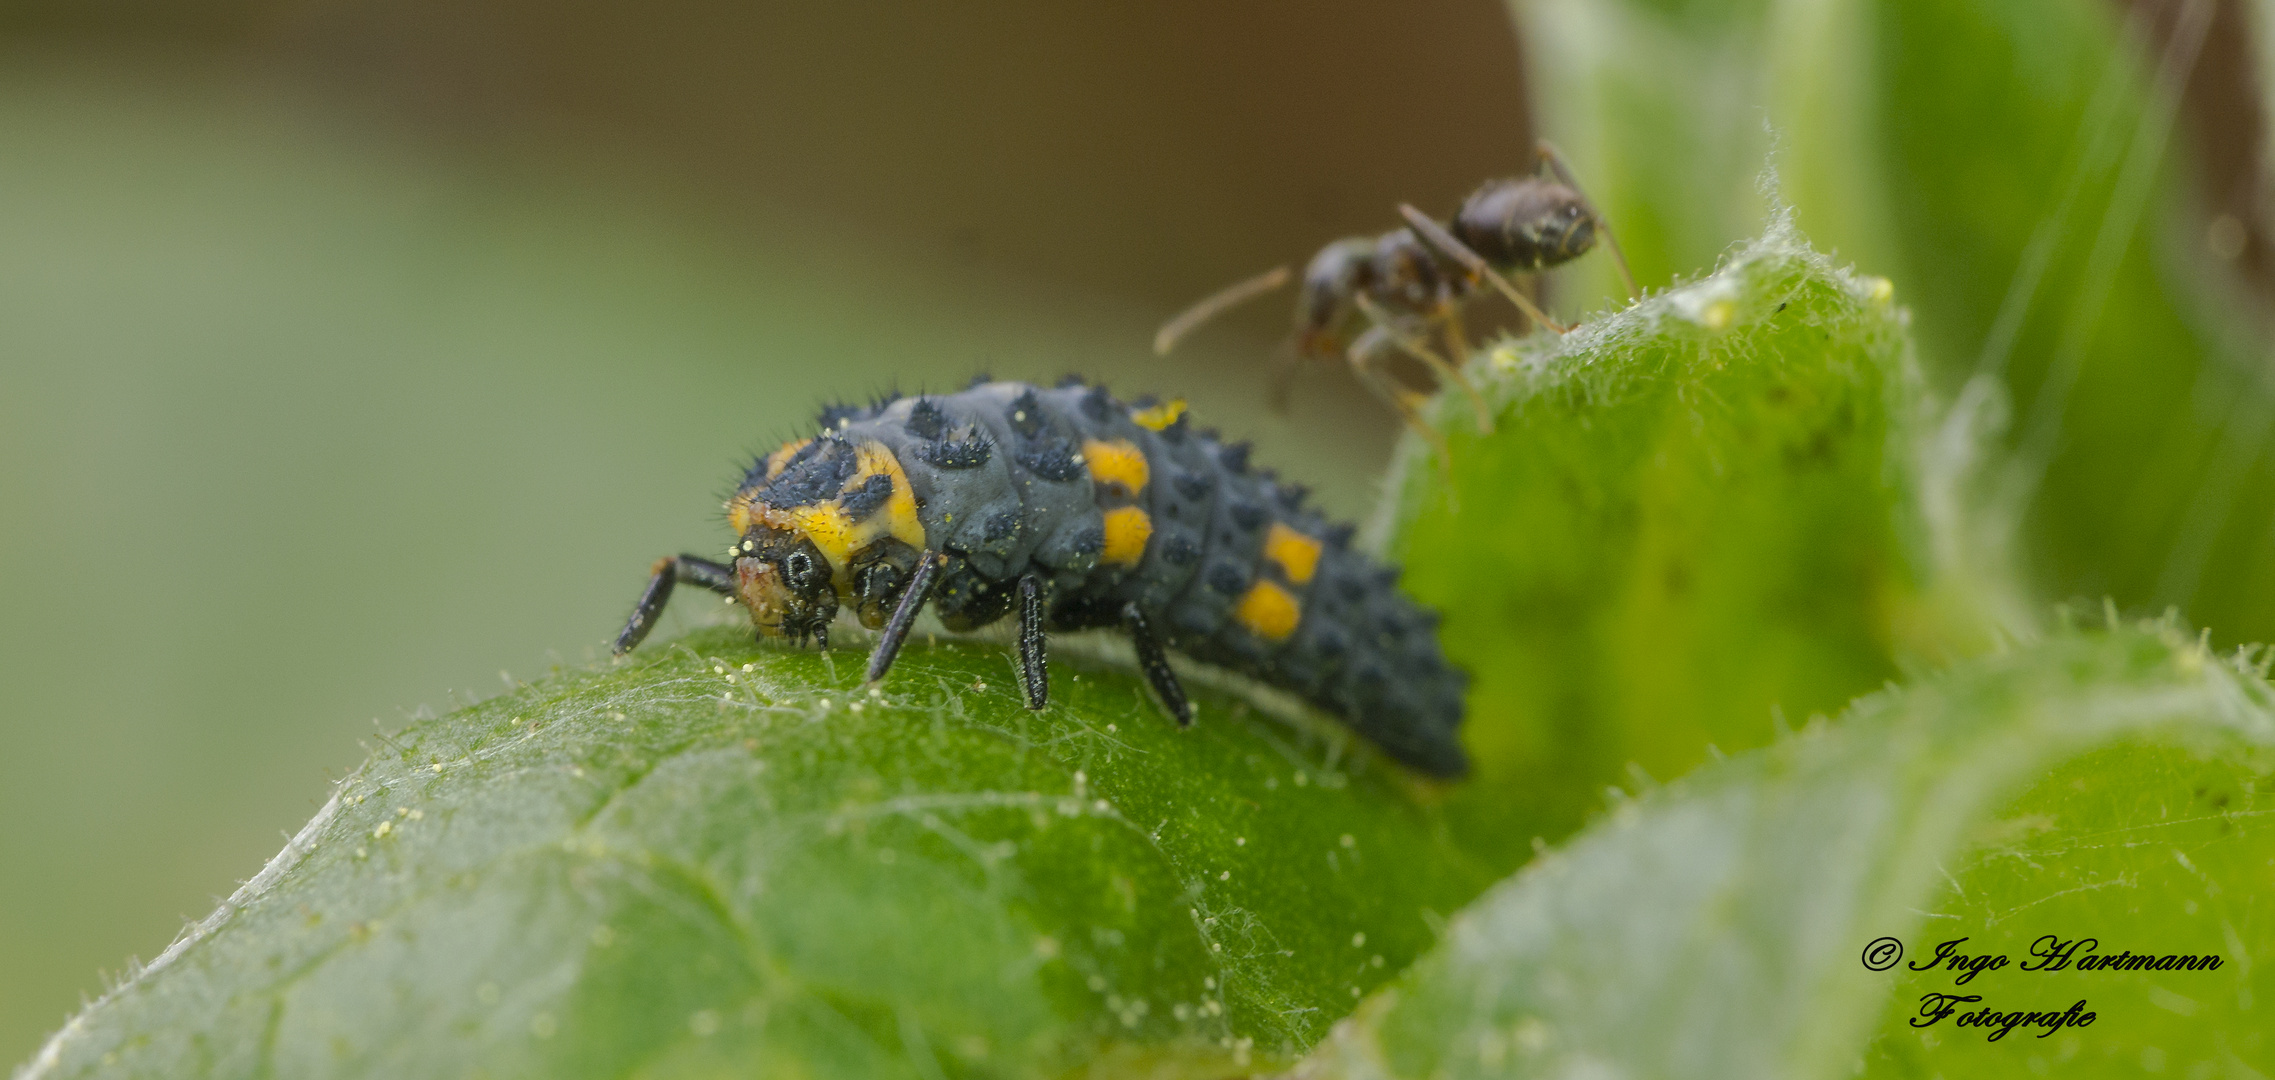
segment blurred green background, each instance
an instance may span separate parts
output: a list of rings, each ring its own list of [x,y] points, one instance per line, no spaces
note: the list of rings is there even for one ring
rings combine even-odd
[[[1386,228],[1399,200],[1443,211],[1479,180],[1527,166],[1533,101],[1626,234],[1647,285],[1698,272],[1759,225],[1752,183],[1779,124],[1787,185],[1813,238],[1897,282],[1935,388],[1951,396],[2003,339],[1998,373],[2021,407],[2012,445],[2043,467],[2023,507],[2027,572],[2044,597],[2111,595],[2130,611],[2176,605],[2227,643],[2275,635],[2275,468],[2262,455],[2275,417],[2263,327],[2269,277],[2259,9],[2240,0],[1522,1],[1524,41],[1498,2],[899,6],[251,0],[187,6],[49,1],[0,8],[0,1050],[13,1062],[133,955],[147,958],[269,856],[378,730],[599,653],[656,554],[718,543],[717,500],[746,455],[793,433],[820,399],[960,384],[976,371],[1036,379],[1083,370],[1129,393],[1178,392],[1351,518],[1369,507],[1395,428],[1337,372],[1315,373],[1284,417],[1265,410],[1263,366],[1286,324],[1286,294],[1231,316],[1164,361],[1146,350],[1154,325],[1195,297],[1342,235]],[[2169,141],[2138,90],[2175,40],[2189,44]],[[2039,302],[2002,331],[2001,303],[2037,251],[2050,267]],[[1599,258],[1559,278],[1573,311],[1609,281]],[[2125,240],[2106,274],[2093,268],[2101,232]],[[2076,213],[2048,227],[2067,176]]]
[[[0,687],[0,1061],[17,1062],[131,957],[148,958],[261,865],[380,731],[545,671],[597,658],[658,554],[719,544],[718,498],[746,457],[792,433],[824,398],[961,384],[978,370],[1034,379],[1087,371],[1129,393],[1177,392],[1350,517],[1369,507],[1394,425],[1333,371],[1306,380],[1284,418],[1264,409],[1262,363],[1286,323],[1285,296],[1211,329],[1167,361],[1148,351],[1157,321],[1201,294],[1345,233],[1386,228],[1397,200],[1449,205],[1480,178],[1520,168],[1528,145],[1516,38],[1491,0],[1379,9],[1357,3],[1114,7],[1018,3],[978,10],[790,5],[410,3],[19,4],[0,12]]]

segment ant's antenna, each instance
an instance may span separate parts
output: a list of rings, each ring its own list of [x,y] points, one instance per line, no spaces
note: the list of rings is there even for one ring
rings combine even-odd
[[[1631,302],[1641,298],[1640,290],[1608,220],[1594,209],[1592,203],[1586,203],[1587,209],[1595,228],[1603,237],[1630,296]],[[1536,150],[1541,161],[1547,164],[1561,182],[1576,192],[1582,192],[1582,198],[1585,203],[1585,190],[1570,169],[1563,155],[1553,144],[1544,139],[1537,142]]]
[[[1165,355],[1174,348],[1178,341],[1193,330],[1233,307],[1277,289],[1286,284],[1290,276],[1289,266],[1282,265],[1249,279],[1231,285],[1199,301],[1163,325],[1154,338],[1154,348],[1157,355]]]

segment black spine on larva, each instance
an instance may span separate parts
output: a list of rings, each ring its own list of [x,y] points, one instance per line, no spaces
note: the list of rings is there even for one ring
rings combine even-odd
[[[828,418],[835,437],[856,444],[874,438],[893,452],[908,479],[930,545],[953,556],[933,595],[944,622],[957,629],[985,624],[1010,612],[1021,575],[1041,578],[1055,629],[1116,625],[1122,605],[1133,601],[1172,648],[1294,692],[1344,720],[1399,760],[1434,775],[1459,776],[1468,768],[1456,737],[1467,680],[1439,651],[1435,616],[1395,590],[1395,572],[1348,548],[1350,531],[1302,508],[1302,489],[1249,467],[1249,447],[1191,429],[1183,418],[1158,430],[1134,422],[1131,408],[1100,389],[1069,381],[1053,389],[986,381],[956,393],[898,400]],[[1135,566],[1102,562],[1104,493],[1095,489],[1083,457],[1088,442],[1135,445],[1147,463],[1147,483],[1129,504],[1144,511],[1152,531]],[[1237,617],[1241,600],[1261,578],[1292,595],[1301,613],[1293,632],[1275,641],[1263,637]],[[1266,540],[1275,523],[1319,542],[1319,555],[1309,579],[1298,582],[1264,554]]]

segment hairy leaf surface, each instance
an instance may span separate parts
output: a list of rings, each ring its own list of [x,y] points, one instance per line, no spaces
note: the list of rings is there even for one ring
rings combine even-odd
[[[361,767],[274,863],[173,949],[67,1028],[31,1075],[750,1075],[915,1076],[1051,1072],[1085,1063],[1185,1061],[1203,1073],[1295,1052],[1433,940],[1425,912],[1450,911],[1490,879],[1446,840],[1428,793],[1336,730],[1289,726],[1226,694],[1202,692],[1200,722],[1183,733],[1158,714],[1130,675],[1095,662],[1062,663],[1051,709],[1028,713],[1000,648],[976,644],[913,645],[879,696],[858,692],[859,656],[759,648],[738,631],[708,631],[609,671],[567,673],[404,731]]]
[[[1481,899],[1454,922],[1444,943],[1361,1009],[1299,1071],[1313,1077],[1649,1076],[1850,1076],[1862,1059],[1875,1076],[2140,1075],[2254,1075],[2274,1051],[2259,1013],[2275,985],[2264,960],[2275,951],[2275,925],[2264,899],[2275,882],[2275,828],[2268,827],[2275,696],[2257,669],[2239,670],[2167,626],[2073,632],[1862,700],[1840,720],[1712,766],[1636,801]],[[2097,939],[2103,953],[2225,954],[2217,970],[2020,971],[2043,936]],[[1917,1028],[1926,992],[1982,996],[1959,1009],[2063,1013],[2077,1000],[2097,1015],[2088,1027],[2033,1024],[1991,1041],[2001,1027],[1960,1026],[1957,1014]],[[2010,965],[1973,976],[1935,961],[1937,943],[1964,937],[1963,954],[2008,954]],[[1908,953],[1893,971],[1867,970],[1867,945],[1895,936]]]

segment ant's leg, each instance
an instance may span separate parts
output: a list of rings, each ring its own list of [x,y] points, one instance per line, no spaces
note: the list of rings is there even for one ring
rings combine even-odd
[[[1472,276],[1486,281],[1537,323],[1559,334],[1568,332],[1569,328],[1553,320],[1532,301],[1474,252],[1444,229],[1441,225],[1410,205],[1401,204],[1400,211],[1416,234],[1430,245],[1461,264]]]
[[[881,681],[891,667],[917,616],[937,582],[940,569],[947,557],[937,552],[927,551],[920,555],[913,573],[894,611],[883,628],[868,660],[864,681],[871,685]]]
[[[1193,711],[1180,682],[1168,663],[1159,639],[1154,634],[1149,623],[1136,603],[1131,602],[1124,605],[1121,612],[1122,623],[1131,637],[1142,673],[1165,709],[1181,728],[1191,727]]]
[[[684,555],[659,559],[653,566],[651,580],[635,606],[634,611],[612,646],[612,654],[621,656],[634,648],[652,631],[678,580],[684,580],[731,598],[736,593],[733,571],[728,566],[690,555]]]
[[[1448,301],[1443,306],[1440,317],[1444,335],[1454,356],[1464,363],[1474,354],[1461,317],[1461,304],[1457,301]],[[1481,432],[1490,435],[1494,429],[1490,412],[1480,393],[1458,365],[1455,370],[1460,383],[1471,395],[1478,408]]]
[[[1460,369],[1439,356],[1421,339],[1400,329],[1392,316],[1363,293],[1354,297],[1358,307],[1383,333],[1389,342],[1431,368],[1443,384],[1450,383],[1463,389],[1473,402],[1480,430],[1489,434],[1493,428],[1490,411],[1481,393]]]
[[[1460,302],[1448,300],[1442,304],[1438,318],[1449,349],[1458,362],[1465,362],[1473,353],[1461,315]]]
[[[1018,631],[1017,653],[1021,680],[1027,709],[1040,711],[1047,704],[1048,692],[1047,653],[1044,625],[1046,611],[1041,580],[1032,573],[1020,577],[1018,585],[1019,593],[1020,625]]]
[[[1289,411],[1293,386],[1308,353],[1293,339],[1285,339],[1274,353],[1267,383],[1267,399],[1269,407],[1276,413],[1285,414]]]
[[[1378,324],[1360,335],[1346,351],[1347,360],[1354,375],[1364,387],[1396,411],[1408,427],[1438,450],[1442,458],[1450,461],[1450,451],[1442,435],[1425,422],[1413,404],[1414,396],[1397,385],[1377,367],[1389,354],[1394,341],[1389,330]]]
[[[1589,203],[1587,208],[1596,228],[1602,235],[1629,293],[1631,301],[1640,299],[1640,292],[1628,263],[1607,219]],[[1548,166],[1560,181],[1585,197],[1583,188],[1572,172],[1560,151],[1546,139],[1537,141],[1536,150],[1540,161]]]
[[[1389,330],[1379,325],[1369,329],[1356,338],[1346,352],[1346,358],[1354,374],[1365,388],[1402,416],[1409,426],[1420,432],[1429,430],[1412,403],[1418,396],[1398,385],[1377,368],[1390,348],[1394,347]]]
[[[1233,284],[1199,301],[1163,325],[1154,338],[1154,347],[1157,355],[1166,355],[1183,336],[1229,309],[1283,286],[1290,278],[1289,267],[1282,265],[1255,277]]]

